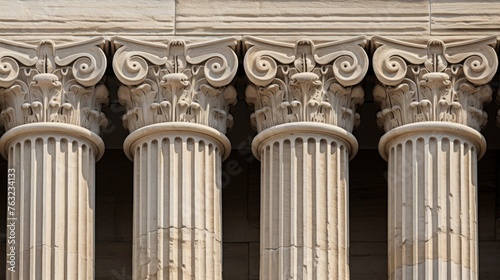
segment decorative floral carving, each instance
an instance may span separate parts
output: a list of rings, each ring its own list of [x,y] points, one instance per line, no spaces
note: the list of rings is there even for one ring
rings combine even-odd
[[[372,40],[376,48],[373,58],[373,68],[378,79],[381,83],[375,87],[373,93],[375,101],[379,103],[382,110],[378,114],[378,124],[387,131],[405,124],[426,121],[443,121],[463,124],[479,130],[487,123],[487,114],[483,110],[483,106],[491,101],[492,90],[487,84],[496,73],[498,62],[494,47],[496,43],[496,37],[491,37],[471,41],[447,44],[439,40],[430,40],[427,45],[418,45],[375,36]]]
[[[246,102],[254,106],[255,111],[251,116],[252,124],[259,132],[276,125],[291,122],[319,122],[335,125],[350,131],[359,123],[359,116],[356,112],[356,107],[363,102],[364,94],[362,87],[356,86],[364,77],[368,68],[368,58],[363,48],[365,44],[365,39],[359,38],[331,43],[317,44],[307,40],[299,41],[295,44],[280,43],[248,36],[245,40],[245,45],[248,49],[244,61],[244,65],[247,76],[251,83],[246,90]]]
[[[96,85],[104,75],[106,66],[106,58],[101,48],[104,43],[104,38],[94,38],[87,41],[57,46],[51,41],[42,41],[36,46],[21,44],[0,39],[0,125],[7,130],[19,125],[37,122],[58,122],[77,125],[88,129],[96,133],[107,124],[107,119],[101,111],[101,106],[108,102],[108,93],[105,85]]]
[[[169,41],[166,45],[149,43],[125,38],[114,38],[114,43],[118,49],[114,55],[113,67],[118,79],[123,83],[118,92],[120,103],[127,108],[127,112],[123,117],[123,124],[130,132],[147,125],[164,122],[192,122],[212,127],[223,133],[231,126],[233,121],[232,116],[228,113],[229,107],[236,104],[236,89],[230,84],[235,76],[239,64],[234,49],[237,43],[236,39],[231,38],[187,45],[184,41],[178,40]]]

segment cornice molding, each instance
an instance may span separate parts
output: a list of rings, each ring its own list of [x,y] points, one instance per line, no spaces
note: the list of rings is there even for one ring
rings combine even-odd
[[[359,116],[356,112],[356,106],[364,102],[364,90],[358,85],[364,77],[367,71],[369,62],[364,48],[366,41],[363,36],[335,42],[316,44],[309,40],[300,40],[293,44],[273,41],[252,37],[248,37],[243,41],[247,50],[244,60],[244,66],[249,82],[246,91],[246,101],[255,108],[255,112],[251,114],[252,125],[260,132],[270,127],[289,122],[317,122],[335,125],[345,129],[350,132],[359,121]]]
[[[487,83],[492,79],[496,72],[498,64],[498,59],[495,52],[496,38],[492,36],[480,39],[446,44],[442,40],[432,39],[425,45],[410,43],[382,37],[373,37],[372,42],[376,48],[373,57],[373,68],[380,83],[374,89],[373,93],[375,101],[380,104],[381,110],[377,115],[379,125],[386,131],[406,124],[429,121],[441,121],[457,123],[466,125],[479,131],[487,122],[487,114],[483,110],[483,106],[492,100],[492,89]]]
[[[113,68],[117,77],[123,85],[119,89],[118,95],[121,104],[126,107],[127,112],[123,117],[123,124],[131,132],[139,128],[152,124],[166,122],[191,122],[211,127],[223,133],[231,126],[233,121],[232,116],[228,113],[229,107],[236,104],[236,89],[230,84],[235,76],[238,66],[238,60],[234,49],[238,42],[236,38],[229,38],[189,44],[182,40],[172,40],[165,44],[152,43],[116,36],[113,40],[117,50],[113,60]]]
[[[24,124],[42,122],[58,122],[80,126],[98,134],[101,128],[107,125],[107,119],[101,111],[102,105],[108,103],[108,92],[105,86],[98,83],[104,75],[106,67],[106,57],[102,49],[105,42],[104,38],[97,37],[85,41],[61,45],[56,45],[53,41],[47,40],[41,41],[35,46],[0,39],[0,125],[7,131],[12,128]]]

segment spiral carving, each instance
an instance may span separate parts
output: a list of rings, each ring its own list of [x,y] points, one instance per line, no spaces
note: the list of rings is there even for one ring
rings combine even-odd
[[[18,76],[19,72],[19,66],[17,62],[13,59],[9,57],[4,57],[0,59],[0,87],[4,87],[6,88],[11,86],[15,81]]]
[[[443,72],[447,68],[454,68],[463,66],[464,74],[468,81],[476,85],[481,85],[487,83],[493,78],[498,64],[498,60],[494,49],[491,45],[496,44],[496,37],[487,37],[482,39],[446,44],[438,40],[432,40],[426,45],[419,45],[382,37],[375,37],[373,40],[378,47],[373,56],[373,66],[378,79],[384,84],[394,86],[401,83],[406,74],[408,65],[424,66],[429,71]]]
[[[364,76],[363,69],[360,65],[358,59],[355,55],[350,54],[346,54],[339,57],[333,63],[333,70],[336,78],[341,85],[345,86],[349,86],[354,85],[360,82]]]
[[[247,86],[246,93],[246,102],[253,106],[255,111],[251,116],[252,125],[256,128],[259,133],[271,127],[291,122],[318,122],[340,127],[351,132],[356,123],[356,106],[362,103],[364,94],[362,90],[353,90],[354,86],[363,79],[368,69],[368,57],[363,48],[365,43],[364,38],[359,37],[348,40],[317,44],[308,40],[301,40],[293,44],[278,42],[257,38],[250,38],[245,44],[253,46],[248,50],[244,63],[247,76],[252,83]]]
[[[406,76],[407,68],[407,63],[402,57],[395,55],[389,57],[386,59],[379,59],[376,61],[374,61],[374,70],[376,74],[378,79],[383,83],[387,85],[391,85],[394,86],[400,84]]]
[[[217,56],[208,60],[205,64],[204,72],[207,80],[212,86],[217,87],[221,87],[227,85],[233,78],[236,71],[236,67],[231,67],[225,57]]]
[[[141,127],[164,122],[191,122],[211,127],[225,133],[227,128],[226,123],[231,118],[228,113],[229,107],[236,102],[236,93],[229,99],[222,98],[222,93],[232,87],[230,84],[236,74],[238,63],[234,48],[237,43],[236,39],[232,38],[187,44],[183,41],[172,41],[166,44],[160,44],[125,38],[115,38],[114,42],[118,49],[114,56],[113,67],[118,78],[122,84],[118,93],[120,103],[126,107],[127,112],[124,117],[124,126],[132,132]]]
[[[252,53],[249,51],[246,56],[244,65],[247,76],[251,82],[255,84],[260,86],[264,86],[268,85],[273,81],[276,76],[277,72],[277,64],[275,60],[271,56],[267,55],[263,52]]]
[[[101,107],[108,101],[108,93],[104,86],[96,85],[104,74],[106,66],[106,58],[101,48],[104,43],[104,38],[98,37],[81,42],[58,45],[49,40],[42,40],[35,46],[21,44],[0,39],[0,48],[4,57],[0,57],[0,102],[3,108],[11,108],[15,115],[7,119],[0,119],[0,125],[7,130],[23,124],[41,122],[57,122],[80,126],[98,134],[106,124],[106,117],[101,112]]]
[[[100,46],[104,42],[104,38],[95,38],[78,45],[71,45],[55,46],[54,57],[56,65],[60,67],[71,66],[73,76],[78,83],[85,87],[93,86],[98,83],[103,76],[107,65],[106,57]]]
[[[133,53],[128,53],[126,56],[119,59],[119,55],[118,51],[115,55],[115,59],[113,65],[114,70],[117,76],[122,83],[126,85],[135,85],[143,82],[147,76],[148,70],[148,65],[147,61],[143,58]]]
[[[378,48],[374,55],[374,69],[378,79],[383,85],[378,85],[374,91],[375,101],[380,104],[383,112],[391,112],[391,114],[380,114],[378,123],[387,131],[402,125],[426,121],[434,121],[453,122],[466,125],[479,131],[484,126],[486,117],[482,110],[484,104],[488,102],[491,95],[491,89],[487,84],[495,74],[498,62],[493,45],[497,43],[495,37],[446,44],[437,40],[432,40],[426,45],[422,45],[404,42],[386,38],[375,38],[375,44]],[[411,68],[412,74],[406,73]]]
[[[96,71],[96,61],[94,57],[88,56],[77,59],[73,65],[72,70],[73,75],[77,81],[81,84],[85,86],[90,86],[96,84],[101,77],[99,71]]]
[[[488,66],[488,62],[485,56],[480,54],[479,54],[468,57],[463,64],[464,74],[469,81],[475,84],[482,84],[487,77],[489,76],[491,71],[487,71],[489,70]]]

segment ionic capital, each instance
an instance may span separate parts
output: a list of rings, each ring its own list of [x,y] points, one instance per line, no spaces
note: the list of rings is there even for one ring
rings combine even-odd
[[[233,124],[232,116],[228,113],[229,107],[236,104],[236,89],[230,84],[235,76],[238,66],[238,61],[234,50],[237,44],[236,38],[230,38],[189,44],[181,40],[172,40],[165,44],[145,42],[132,39],[116,37],[113,41],[117,50],[114,56],[113,67],[115,73],[122,84],[118,93],[120,103],[126,107],[127,111],[123,118],[123,124],[131,132],[148,125],[167,122],[187,122],[199,124],[211,127],[223,133]]]
[[[28,45],[0,39],[0,125],[7,131],[17,126],[30,123],[57,122],[81,126],[99,135],[100,128],[107,124],[107,119],[101,111],[101,106],[108,102],[108,92],[105,86],[98,83],[104,75],[107,63],[105,55],[102,50],[105,40],[99,37],[80,42],[61,45],[56,45],[51,41],[41,41],[36,45]]]
[[[378,114],[378,124],[387,131],[406,124],[429,121],[451,122],[466,125],[479,131],[487,122],[487,115],[483,110],[483,106],[492,100],[492,90],[488,83],[496,73],[498,62],[494,47],[496,43],[496,37],[489,37],[475,40],[445,44],[442,40],[429,40],[427,45],[415,44],[382,37],[374,37],[372,41],[376,49],[373,58],[373,68],[380,83],[373,90],[374,100],[380,104],[381,110]]]
[[[249,82],[246,91],[246,102],[254,106],[255,111],[251,116],[252,123],[258,132],[277,125],[292,122],[319,122],[338,126],[350,132],[359,121],[359,116],[356,112],[356,107],[364,101],[364,91],[358,84],[364,77],[367,71],[369,62],[364,48],[366,40],[361,37],[335,42],[316,44],[308,40],[298,41],[294,44],[271,41],[252,37],[247,37],[244,42],[247,51],[244,60],[244,66]]]

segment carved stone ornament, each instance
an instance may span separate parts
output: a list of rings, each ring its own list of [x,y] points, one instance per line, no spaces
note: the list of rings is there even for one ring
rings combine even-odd
[[[353,39],[320,44],[316,44],[308,40],[302,40],[293,44],[276,42],[252,37],[247,37],[245,41],[245,46],[248,50],[244,60],[244,67],[250,83],[246,90],[246,102],[254,106],[255,111],[251,116],[252,125],[260,132],[272,126],[292,122],[316,122],[330,124],[341,127],[350,132],[359,122],[359,116],[356,112],[356,106],[364,102],[364,92],[361,86],[356,86],[364,77],[367,71],[369,62],[364,48],[366,41],[363,37],[357,37]]]
[[[498,61],[494,48],[496,44],[495,36],[475,40],[447,44],[439,40],[431,40],[425,45],[414,44],[381,37],[374,37],[372,41],[376,49],[373,58],[373,68],[380,83],[374,89],[373,93],[375,101],[379,103],[382,110],[377,114],[379,125],[387,131],[406,124],[427,121],[440,121],[457,123],[466,125],[479,131],[487,122],[487,114],[483,110],[483,106],[492,100],[492,90],[488,83],[496,73]]]
[[[233,124],[232,116],[228,113],[229,107],[236,104],[236,89],[230,84],[235,76],[238,66],[238,61],[234,49],[237,44],[237,39],[230,38],[198,43],[187,44],[181,40],[173,40],[165,44],[158,44],[117,37],[113,40],[117,50],[114,56],[113,67],[118,78],[124,85],[120,87],[118,94],[120,103],[126,107],[127,111],[123,118],[123,125],[131,132],[146,125],[165,122],[190,122],[209,126],[223,133]]]
[[[105,42],[104,38],[94,38],[81,42],[73,43],[56,46],[53,41],[42,41],[36,46],[18,43],[0,39],[0,126],[4,127],[6,131],[17,126],[30,123],[45,122],[57,122],[76,125],[86,128],[99,135],[100,128],[107,125],[107,120],[100,107],[108,101],[108,91],[104,85],[97,85],[103,76],[107,65],[106,58],[102,48]]]

